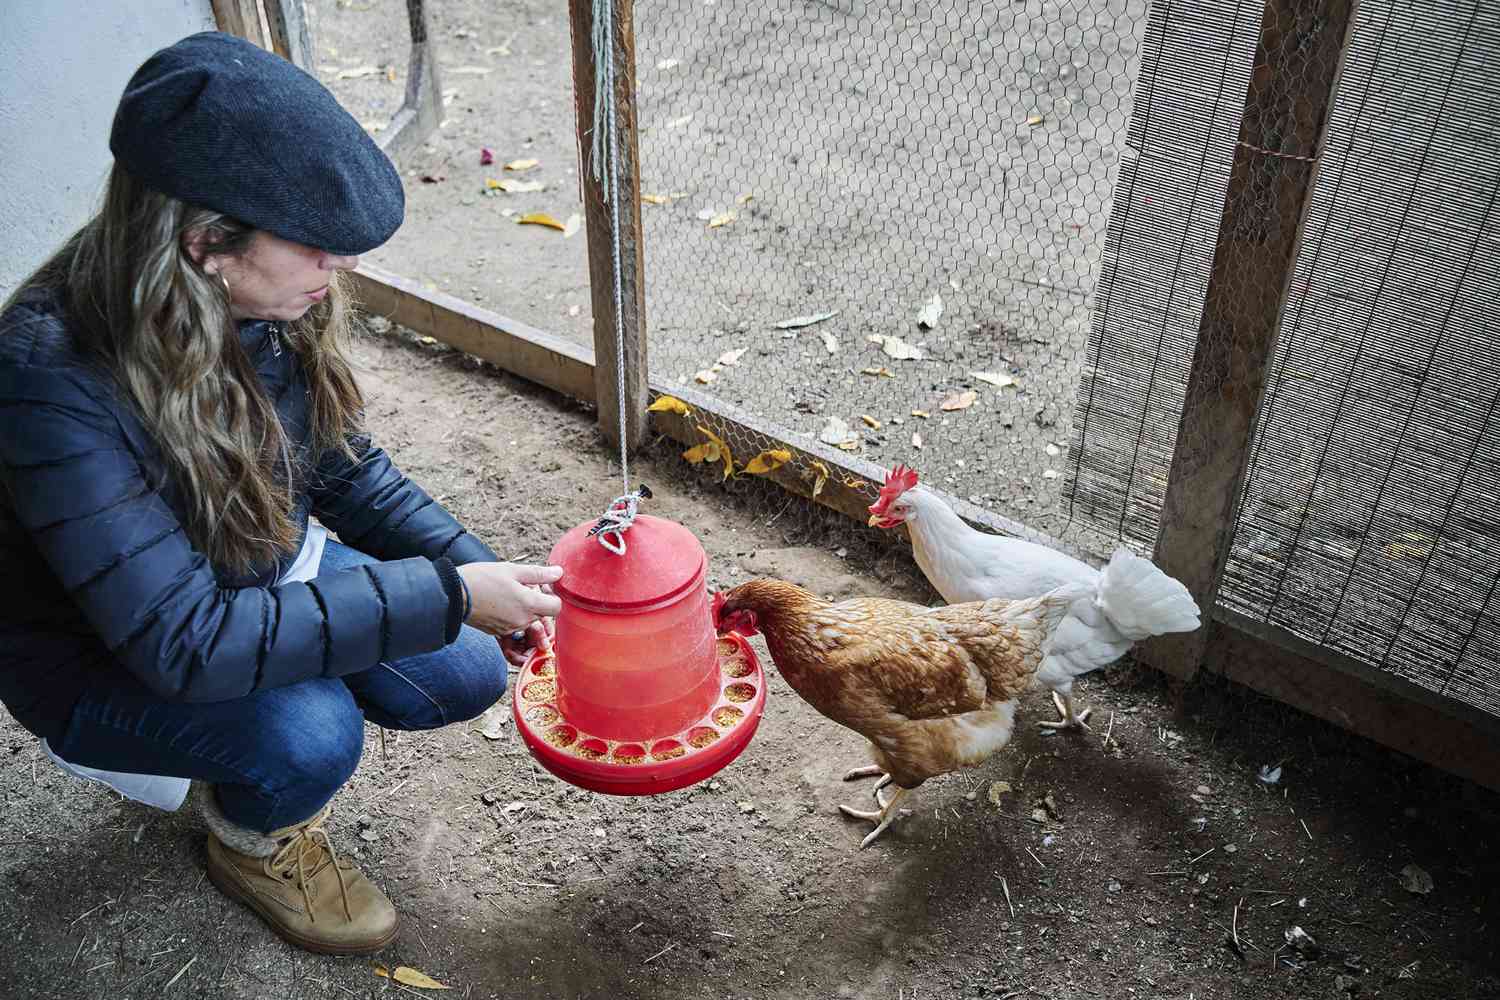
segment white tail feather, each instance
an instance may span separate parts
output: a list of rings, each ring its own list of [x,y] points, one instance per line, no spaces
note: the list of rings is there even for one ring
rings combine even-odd
[[[1164,573],[1150,561],[1122,548],[1116,551],[1102,573],[1096,598],[1101,609],[1114,627],[1126,638],[1136,641],[1160,634],[1192,631],[1200,626],[1200,610],[1185,586]]]

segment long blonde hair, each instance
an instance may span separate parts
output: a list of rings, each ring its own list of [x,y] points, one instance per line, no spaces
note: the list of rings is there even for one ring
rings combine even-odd
[[[197,263],[185,248],[189,234],[199,234],[203,256],[243,256],[257,232],[235,219],[155,192],[116,165],[111,173],[102,209],[16,291],[11,303],[29,288],[44,287],[57,293],[79,349],[109,372],[154,436],[167,470],[185,499],[187,536],[214,564],[239,573],[264,565],[294,549],[298,533],[293,517],[298,474],[282,425],[239,338],[226,286]],[[285,325],[288,343],[302,360],[311,394],[310,431],[314,453],[343,448],[362,420],[363,402],[342,346],[352,324],[348,287],[335,276],[327,296],[299,320]]]

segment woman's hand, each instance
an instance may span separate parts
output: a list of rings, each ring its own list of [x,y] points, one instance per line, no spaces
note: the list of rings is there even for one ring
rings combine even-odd
[[[480,562],[462,565],[457,569],[469,590],[471,607],[466,623],[503,640],[516,630],[525,630],[542,620],[555,616],[562,606],[557,597],[542,588],[561,579],[561,567],[520,564]]]
[[[532,649],[546,651],[551,649],[554,620],[549,617],[538,620],[522,630],[517,630],[499,638],[498,642],[507,661],[514,666],[521,667]]]

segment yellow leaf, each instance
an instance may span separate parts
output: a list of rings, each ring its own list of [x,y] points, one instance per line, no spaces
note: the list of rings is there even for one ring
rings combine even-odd
[[[737,219],[737,212],[732,210],[717,214],[708,220],[708,228],[718,228],[729,224]]]
[[[861,374],[878,377],[891,378],[895,378],[894,373],[884,366],[879,367],[869,367],[861,370]]]
[[[964,391],[952,394],[945,398],[940,405],[943,411],[952,411],[966,409],[972,405],[977,399],[977,393],[973,390],[964,390]]]
[[[878,430],[882,425],[880,421],[872,416],[861,413],[860,418],[866,425],[872,429]]]
[[[1041,115],[1033,115],[1027,118],[1026,125],[1034,127],[1040,124],[1045,120],[1045,116]]]
[[[518,224],[529,224],[545,226],[560,231],[566,231],[565,225],[546,213],[530,213],[521,217],[517,220]]]
[[[664,395],[657,398],[648,408],[648,412],[667,412],[687,416],[692,412],[689,406],[679,399],[671,396]]]
[[[930,417],[930,413],[926,411],[913,409],[910,415],[924,419],[928,419]]]
[[[829,477],[829,471],[825,464],[819,461],[814,461],[811,466],[815,476],[811,496],[816,499],[824,488]]]
[[[486,178],[485,184],[487,190],[505,189],[505,185],[501,182],[493,178]]]
[[[699,445],[682,454],[684,458],[691,463],[721,461],[725,464],[723,479],[727,479],[733,474],[733,459],[730,449],[724,441],[703,425],[698,425],[698,429],[710,440],[704,444]]]
[[[754,195],[748,192],[737,197],[736,203],[742,205],[747,203],[753,199]]]
[[[670,199],[666,196],[654,194],[644,193],[640,196],[643,202],[654,205],[662,205],[668,203]]]
[[[754,474],[766,474],[791,460],[792,454],[786,449],[775,449],[762,452],[753,458],[745,467],[744,471]]]
[[[453,988],[433,979],[420,971],[406,966],[398,966],[391,976],[394,980],[405,985],[421,989],[436,990],[449,990]]]
[[[505,164],[505,169],[518,172],[533,169],[539,165],[539,159],[530,158],[528,159],[519,159],[511,161]]]
[[[683,458],[690,463],[695,464],[707,461],[718,461],[720,457],[719,445],[713,442],[708,442],[691,448],[683,453]]]

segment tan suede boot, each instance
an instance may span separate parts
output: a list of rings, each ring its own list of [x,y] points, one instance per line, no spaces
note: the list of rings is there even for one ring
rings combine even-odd
[[[233,825],[218,809],[211,786],[194,785],[194,794],[199,808],[212,831],[207,839],[207,874],[219,889],[258,913],[275,933],[302,949],[327,954],[368,954],[379,950],[396,938],[399,917],[389,899],[346,859],[338,858],[324,828],[329,806],[305,821],[265,835]]]

